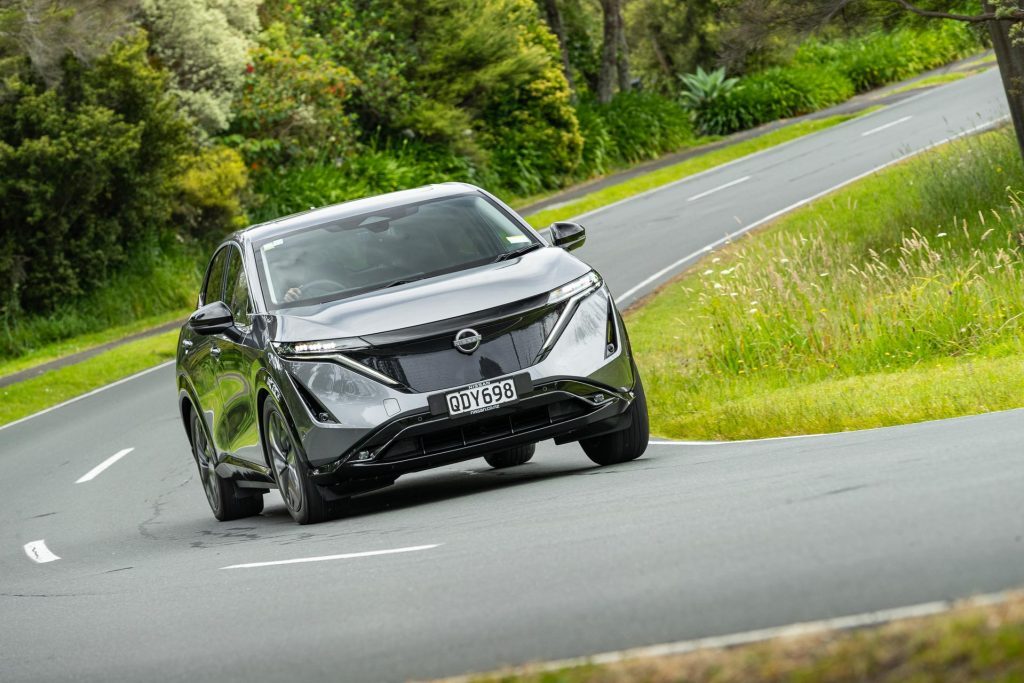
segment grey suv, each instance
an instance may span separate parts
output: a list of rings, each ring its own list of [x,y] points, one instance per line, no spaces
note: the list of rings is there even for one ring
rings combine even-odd
[[[443,184],[339,204],[257,225],[232,235],[218,248],[208,268],[196,310],[181,330],[176,359],[180,411],[210,506],[219,521],[259,514],[267,490],[278,487],[289,513],[301,524],[324,520],[340,500],[392,484],[399,475],[478,457],[499,468],[527,463],[539,441],[579,442],[588,457],[602,466],[639,458],[648,444],[648,421],[644,392],[621,317],[599,274],[567,252],[584,244],[585,229],[574,223],[556,223],[548,229],[550,243],[497,198],[469,184]]]

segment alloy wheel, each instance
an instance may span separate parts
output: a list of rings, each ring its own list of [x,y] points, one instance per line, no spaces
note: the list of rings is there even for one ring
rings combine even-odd
[[[289,510],[297,511],[302,508],[303,498],[299,456],[289,430],[280,413],[275,410],[270,413],[267,426],[270,455],[275,476],[283,499]]]
[[[218,510],[220,506],[220,490],[213,449],[200,423],[198,415],[192,414],[192,438],[194,455],[198,466],[203,487],[212,510]]]

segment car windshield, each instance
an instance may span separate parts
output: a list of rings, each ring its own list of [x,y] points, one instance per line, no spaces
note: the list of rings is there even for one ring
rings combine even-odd
[[[322,303],[481,265],[512,256],[515,252],[542,244],[496,205],[481,195],[467,194],[385,209],[309,227],[280,237],[267,239],[254,245],[264,296],[270,309]]]

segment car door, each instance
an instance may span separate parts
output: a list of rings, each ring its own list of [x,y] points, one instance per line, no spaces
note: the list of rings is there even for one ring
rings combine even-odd
[[[259,352],[252,333],[252,307],[247,274],[239,246],[232,243],[228,250],[226,277],[225,300],[233,314],[234,326],[219,336],[217,341],[220,351],[218,372],[221,412],[217,429],[225,450],[241,459],[263,465],[264,459],[259,444],[258,421],[254,391],[255,373],[258,367]]]
[[[212,428],[220,411],[220,401],[217,383],[217,368],[218,364],[216,339],[212,336],[199,334],[189,330],[185,341],[186,351],[184,365],[195,392],[198,408],[204,416],[207,426]],[[227,252],[222,247],[211,260],[199,298],[198,307],[223,299],[223,293]],[[221,451],[221,447],[214,436],[214,445]]]

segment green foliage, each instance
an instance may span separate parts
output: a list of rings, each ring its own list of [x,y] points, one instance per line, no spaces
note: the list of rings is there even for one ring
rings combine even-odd
[[[263,221],[316,207],[386,192],[410,188],[443,181],[465,181],[494,187],[494,178],[482,177],[467,158],[455,154],[443,146],[407,141],[394,146],[370,145],[357,155],[344,159],[322,158],[266,170],[254,176],[255,189],[261,200],[251,213],[254,220]]]
[[[801,115],[839,103],[856,93],[900,80],[974,52],[980,47],[977,37],[969,28],[954,22],[936,22],[923,29],[905,27],[886,32],[877,32],[854,38],[826,41],[814,38],[800,45],[790,63],[769,68],[741,78],[738,85],[723,95],[697,105],[692,103],[691,84],[685,79],[700,80],[691,75],[683,78],[688,88],[682,95],[694,111],[698,127],[705,133],[722,134],[753,127],[774,120]]]
[[[649,392],[674,408],[659,419],[659,433],[692,437],[691,427],[708,437],[730,401],[742,402],[744,414],[764,416],[771,411],[746,412],[774,389],[788,391],[787,430],[799,431],[813,419],[857,419],[810,406],[817,382],[848,382],[862,394],[855,404],[873,419],[887,420],[871,409],[871,384],[900,385],[880,379],[862,383],[861,378],[920,367],[949,368],[949,363],[1024,354],[1024,254],[1019,236],[1024,225],[1024,204],[1017,188],[1024,187],[1024,173],[1012,131],[1004,131],[968,139],[888,170],[783,218],[766,233],[741,241],[666,290],[634,318],[631,337],[651,380]],[[732,438],[769,435],[780,421],[737,423]],[[948,409],[971,410],[968,403],[937,403],[939,414],[929,414],[927,406],[909,411],[917,419],[945,416]],[[916,393],[901,393],[889,406],[913,402]],[[840,396],[842,386],[831,384],[830,396]]]
[[[417,104],[403,124],[424,139],[449,143],[456,150],[492,166],[503,185],[524,193],[556,186],[578,165],[582,143],[567,84],[561,69],[558,44],[543,22],[532,0],[428,0],[396,13],[395,32],[419,50],[420,60],[409,60],[408,79],[417,91]]]
[[[256,11],[259,0],[220,0],[214,4],[206,0],[141,0],[139,5],[151,43],[151,55],[171,72],[171,90],[180,101],[185,111],[205,133],[214,134],[227,129],[232,117],[231,107],[241,85],[251,45],[250,37],[260,28]]]
[[[40,78],[49,86],[57,85],[63,73],[61,64],[68,54],[86,65],[105,53],[115,40],[133,32],[135,27],[131,20],[132,0],[21,0],[13,1],[0,2],[0,79],[13,75],[23,75],[26,61],[34,76]]]
[[[797,51],[793,61],[808,68],[825,63],[830,64],[852,82],[855,90],[859,92],[904,79],[928,69],[937,67],[978,50],[980,45],[976,34],[967,26],[954,22],[937,22],[924,29],[902,28],[891,31],[874,33],[844,41],[807,41]]]
[[[205,243],[213,242],[222,238],[226,230],[244,228],[247,222],[242,204],[248,185],[247,169],[241,156],[236,150],[225,147],[209,147],[186,159],[184,171],[176,178],[178,197],[175,206],[175,224],[185,228],[194,237]]]
[[[630,0],[624,8],[630,53],[631,66],[644,83],[667,95],[672,94],[677,86],[677,74],[690,72],[700,65],[713,63],[717,60],[718,27],[714,16],[720,12],[717,0],[689,0],[683,3],[676,0]]]
[[[736,108],[722,105],[736,89],[740,79],[727,77],[725,69],[721,68],[707,72],[698,66],[696,72],[678,75],[683,88],[680,94],[680,99],[684,106],[693,113],[695,120],[699,122],[702,132],[714,134],[736,125],[730,116]]]
[[[685,110],[674,102],[657,94],[642,92],[619,93],[607,106],[588,99],[580,103],[578,110],[585,143],[580,175],[584,177],[607,172],[618,166],[655,158],[665,153],[675,151],[694,142],[695,138],[689,116]]]
[[[36,349],[77,336],[93,333],[195,306],[198,291],[204,271],[201,259],[207,255],[175,245],[158,252],[151,252],[110,277],[98,288],[87,294],[63,301],[54,309],[44,314],[25,314],[16,317],[6,316],[0,319],[0,360],[14,358]]]
[[[258,167],[265,163],[281,164],[294,159],[308,159],[321,154],[344,155],[354,148],[353,118],[345,106],[354,77],[350,70],[331,61],[325,56],[322,41],[304,34],[294,25],[274,21],[260,36],[258,46],[253,50],[236,109],[232,132],[227,141],[239,147],[248,161]]]
[[[53,90],[15,76],[4,81],[0,101],[0,279],[3,285],[2,315],[11,316],[21,310],[50,311],[106,281],[134,253],[157,248],[162,227],[167,225],[173,207],[174,179],[179,170],[179,161],[188,149],[188,131],[165,90],[165,76],[148,64],[145,40],[138,38],[118,44],[89,68],[69,56],[65,61],[61,89]]]

